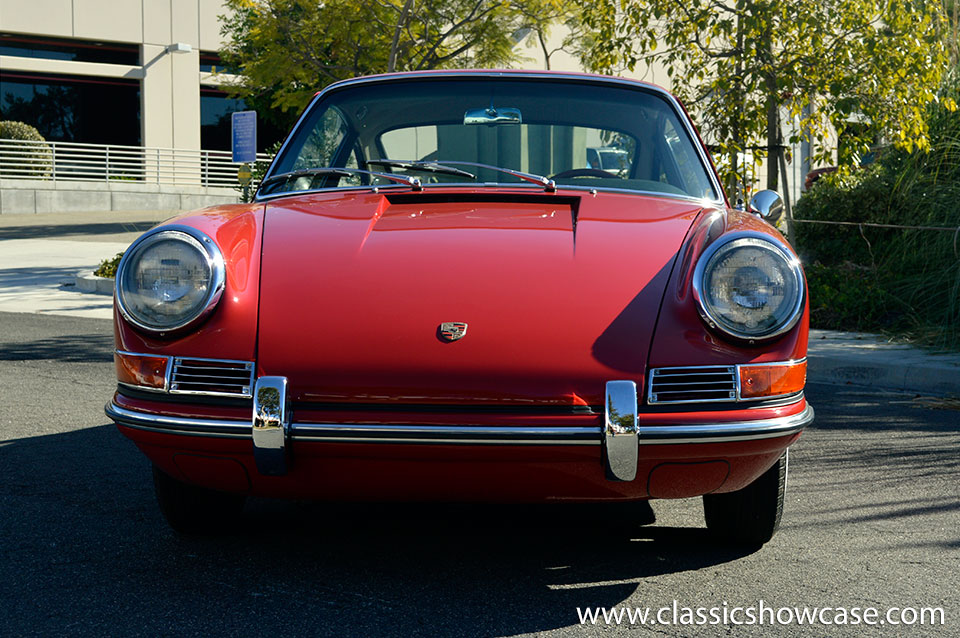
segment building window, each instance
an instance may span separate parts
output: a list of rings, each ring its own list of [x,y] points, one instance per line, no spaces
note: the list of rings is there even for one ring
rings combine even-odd
[[[0,33],[0,55],[70,61],[133,65],[139,65],[139,48],[134,46],[111,43],[29,37]]]
[[[200,94],[201,128],[201,148],[205,150],[215,150],[230,151],[232,142],[232,112],[252,110],[243,99],[232,98],[222,91],[206,87],[201,87]],[[264,152],[277,141],[283,139],[286,132],[279,129],[274,125],[266,121],[262,115],[258,114],[257,123],[257,152]]]
[[[89,143],[139,146],[141,142],[140,111],[140,82],[116,79],[77,77],[72,76],[0,72],[0,119],[21,121],[35,127],[47,140]]]
[[[199,70],[202,72],[217,74],[215,73],[223,73],[236,74],[238,70],[228,68],[223,64],[218,54],[209,52],[199,52]]]

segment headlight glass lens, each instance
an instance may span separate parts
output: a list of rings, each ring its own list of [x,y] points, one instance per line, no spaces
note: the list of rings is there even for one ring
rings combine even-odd
[[[708,259],[700,277],[700,303],[707,316],[721,329],[739,338],[761,338],[775,336],[790,328],[798,319],[803,296],[803,279],[796,259],[770,241],[752,237],[741,237],[721,245]]]
[[[163,231],[147,238],[133,248],[129,258],[125,259],[118,277],[117,293],[123,312],[139,326],[156,331],[169,331],[183,327],[199,317],[212,302],[217,286],[217,259],[219,252],[209,253],[199,240],[182,231]]]

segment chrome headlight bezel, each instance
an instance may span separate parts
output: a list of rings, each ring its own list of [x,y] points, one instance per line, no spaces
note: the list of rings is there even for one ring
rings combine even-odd
[[[204,233],[192,227],[181,225],[171,225],[157,228],[147,232],[135,241],[124,253],[117,270],[115,285],[115,299],[117,308],[125,320],[137,329],[159,336],[180,332],[201,322],[216,308],[225,289],[225,263],[222,253],[216,243]],[[196,310],[187,317],[172,325],[157,326],[146,321],[132,310],[124,298],[124,285],[130,276],[130,269],[147,248],[161,241],[181,241],[197,251],[208,267],[209,281],[206,294]]]
[[[751,342],[772,340],[788,332],[798,323],[804,311],[806,296],[806,289],[802,267],[798,259],[789,249],[769,235],[758,232],[736,232],[719,238],[708,246],[700,256],[697,262],[692,280],[693,296],[700,316],[711,328],[737,340]],[[709,268],[713,267],[726,253],[745,245],[750,245],[768,250],[782,260],[795,286],[796,296],[785,317],[771,329],[761,333],[750,333],[739,330],[727,320],[716,313],[711,307],[705,292],[705,278]]]

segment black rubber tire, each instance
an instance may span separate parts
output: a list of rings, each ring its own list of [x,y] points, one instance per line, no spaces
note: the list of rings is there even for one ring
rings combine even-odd
[[[244,495],[213,490],[187,484],[172,478],[154,465],[153,474],[155,493],[161,511],[171,528],[182,534],[193,535],[213,535],[235,530],[245,502]]]
[[[703,505],[707,528],[717,536],[725,541],[741,545],[759,546],[769,541],[778,529],[781,521],[786,487],[788,463],[788,451],[785,451],[775,464],[748,486],[735,492],[703,495]]]

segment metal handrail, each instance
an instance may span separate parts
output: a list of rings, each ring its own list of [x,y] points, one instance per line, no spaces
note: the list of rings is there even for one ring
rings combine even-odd
[[[87,144],[72,142],[46,142],[0,139],[0,178],[61,181],[106,182],[125,181],[155,184],[235,188],[239,186],[237,174],[241,164],[232,162],[232,154],[228,151],[179,149],[160,147],[143,147],[124,145]],[[261,152],[256,161],[270,161],[273,157]]]

